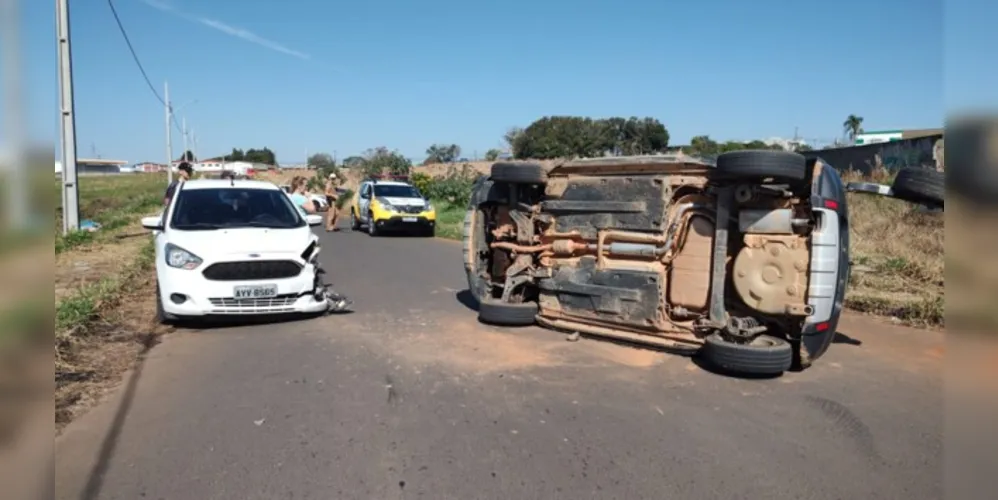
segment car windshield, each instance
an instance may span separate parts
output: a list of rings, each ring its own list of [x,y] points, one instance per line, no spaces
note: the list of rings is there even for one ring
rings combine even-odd
[[[374,196],[377,197],[413,198],[421,198],[423,197],[419,191],[415,187],[407,185],[374,185]]]
[[[228,228],[259,227],[281,229],[302,227],[306,224],[285,193],[275,189],[239,188],[218,188],[216,189],[190,189],[181,191],[174,207],[170,227],[179,230],[206,230]]]

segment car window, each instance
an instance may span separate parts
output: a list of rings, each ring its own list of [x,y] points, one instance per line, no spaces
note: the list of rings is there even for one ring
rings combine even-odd
[[[370,192],[370,184],[364,184],[362,187],[361,191],[361,195],[367,197],[365,196],[369,196]]]
[[[171,215],[171,228],[181,230],[192,230],[251,227],[263,227],[280,229],[301,227],[307,224],[295,208],[286,194],[279,190],[251,188],[221,188],[217,189],[196,189],[180,191]]]
[[[416,187],[405,185],[374,185],[374,196],[379,197],[416,198],[422,198],[422,196]]]

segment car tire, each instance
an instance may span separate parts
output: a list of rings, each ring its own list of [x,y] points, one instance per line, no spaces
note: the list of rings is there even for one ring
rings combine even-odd
[[[425,229],[421,232],[423,237],[431,238],[435,237],[435,227],[430,227]]]
[[[156,294],[156,320],[158,324],[168,325],[177,320],[176,317],[165,312],[162,301],[159,285],[157,283],[155,292]]]
[[[486,324],[502,326],[527,326],[535,324],[535,317],[538,311],[538,304],[533,302],[521,303],[506,303],[497,301],[493,299],[480,300],[479,301],[479,321]]]
[[[469,292],[479,303],[488,289],[488,283],[481,277],[479,255],[484,249],[485,227],[480,207],[487,202],[496,201],[497,195],[497,190],[493,181],[486,178],[479,178],[474,184],[469,203],[462,226],[462,245],[464,264]]]
[[[918,203],[935,207],[944,206],[945,178],[943,173],[928,168],[910,167],[901,169],[897,174],[892,186],[893,196],[898,199],[914,203]]]
[[[791,344],[783,339],[766,335],[758,335],[751,344],[740,344],[728,341],[719,334],[715,333],[705,338],[705,342],[700,352],[703,359],[715,367],[734,374],[755,375],[764,375],[768,376],[779,375],[790,369],[793,362],[793,352]]]
[[[517,184],[542,184],[546,183],[548,178],[546,170],[541,165],[534,163],[519,163],[499,162],[493,164],[491,168],[491,180],[495,182],[503,182]]]
[[[369,214],[367,223],[368,229],[368,236],[375,237],[380,236],[381,232],[378,228],[376,223],[373,217],[373,214]]]
[[[717,172],[729,177],[752,179],[772,178],[776,180],[797,182],[805,180],[807,172],[807,161],[804,156],[794,152],[782,151],[749,150],[724,153],[718,156],[716,162],[716,168]]]
[[[361,231],[361,225],[359,219],[356,214],[354,210],[351,210],[350,215],[350,227],[352,231]]]

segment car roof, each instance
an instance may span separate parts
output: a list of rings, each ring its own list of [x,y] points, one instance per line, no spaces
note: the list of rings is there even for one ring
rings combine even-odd
[[[234,180],[226,179],[199,179],[186,181],[182,185],[182,190],[215,189],[252,189],[275,190],[281,190],[278,186],[271,182],[263,181],[238,179]]]
[[[380,186],[384,185],[389,186],[411,186],[411,184],[409,183],[398,181],[382,181],[366,181],[375,185]]]

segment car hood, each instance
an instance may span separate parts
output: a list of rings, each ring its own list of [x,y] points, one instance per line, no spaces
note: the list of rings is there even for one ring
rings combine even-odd
[[[383,200],[394,206],[422,206],[425,204],[425,200],[421,198],[415,197],[379,197]]]
[[[201,257],[259,254],[259,255],[288,253],[301,254],[309,244],[318,239],[308,226],[291,229],[249,228],[241,228],[195,231],[185,231],[171,230],[167,232],[169,242]]]

